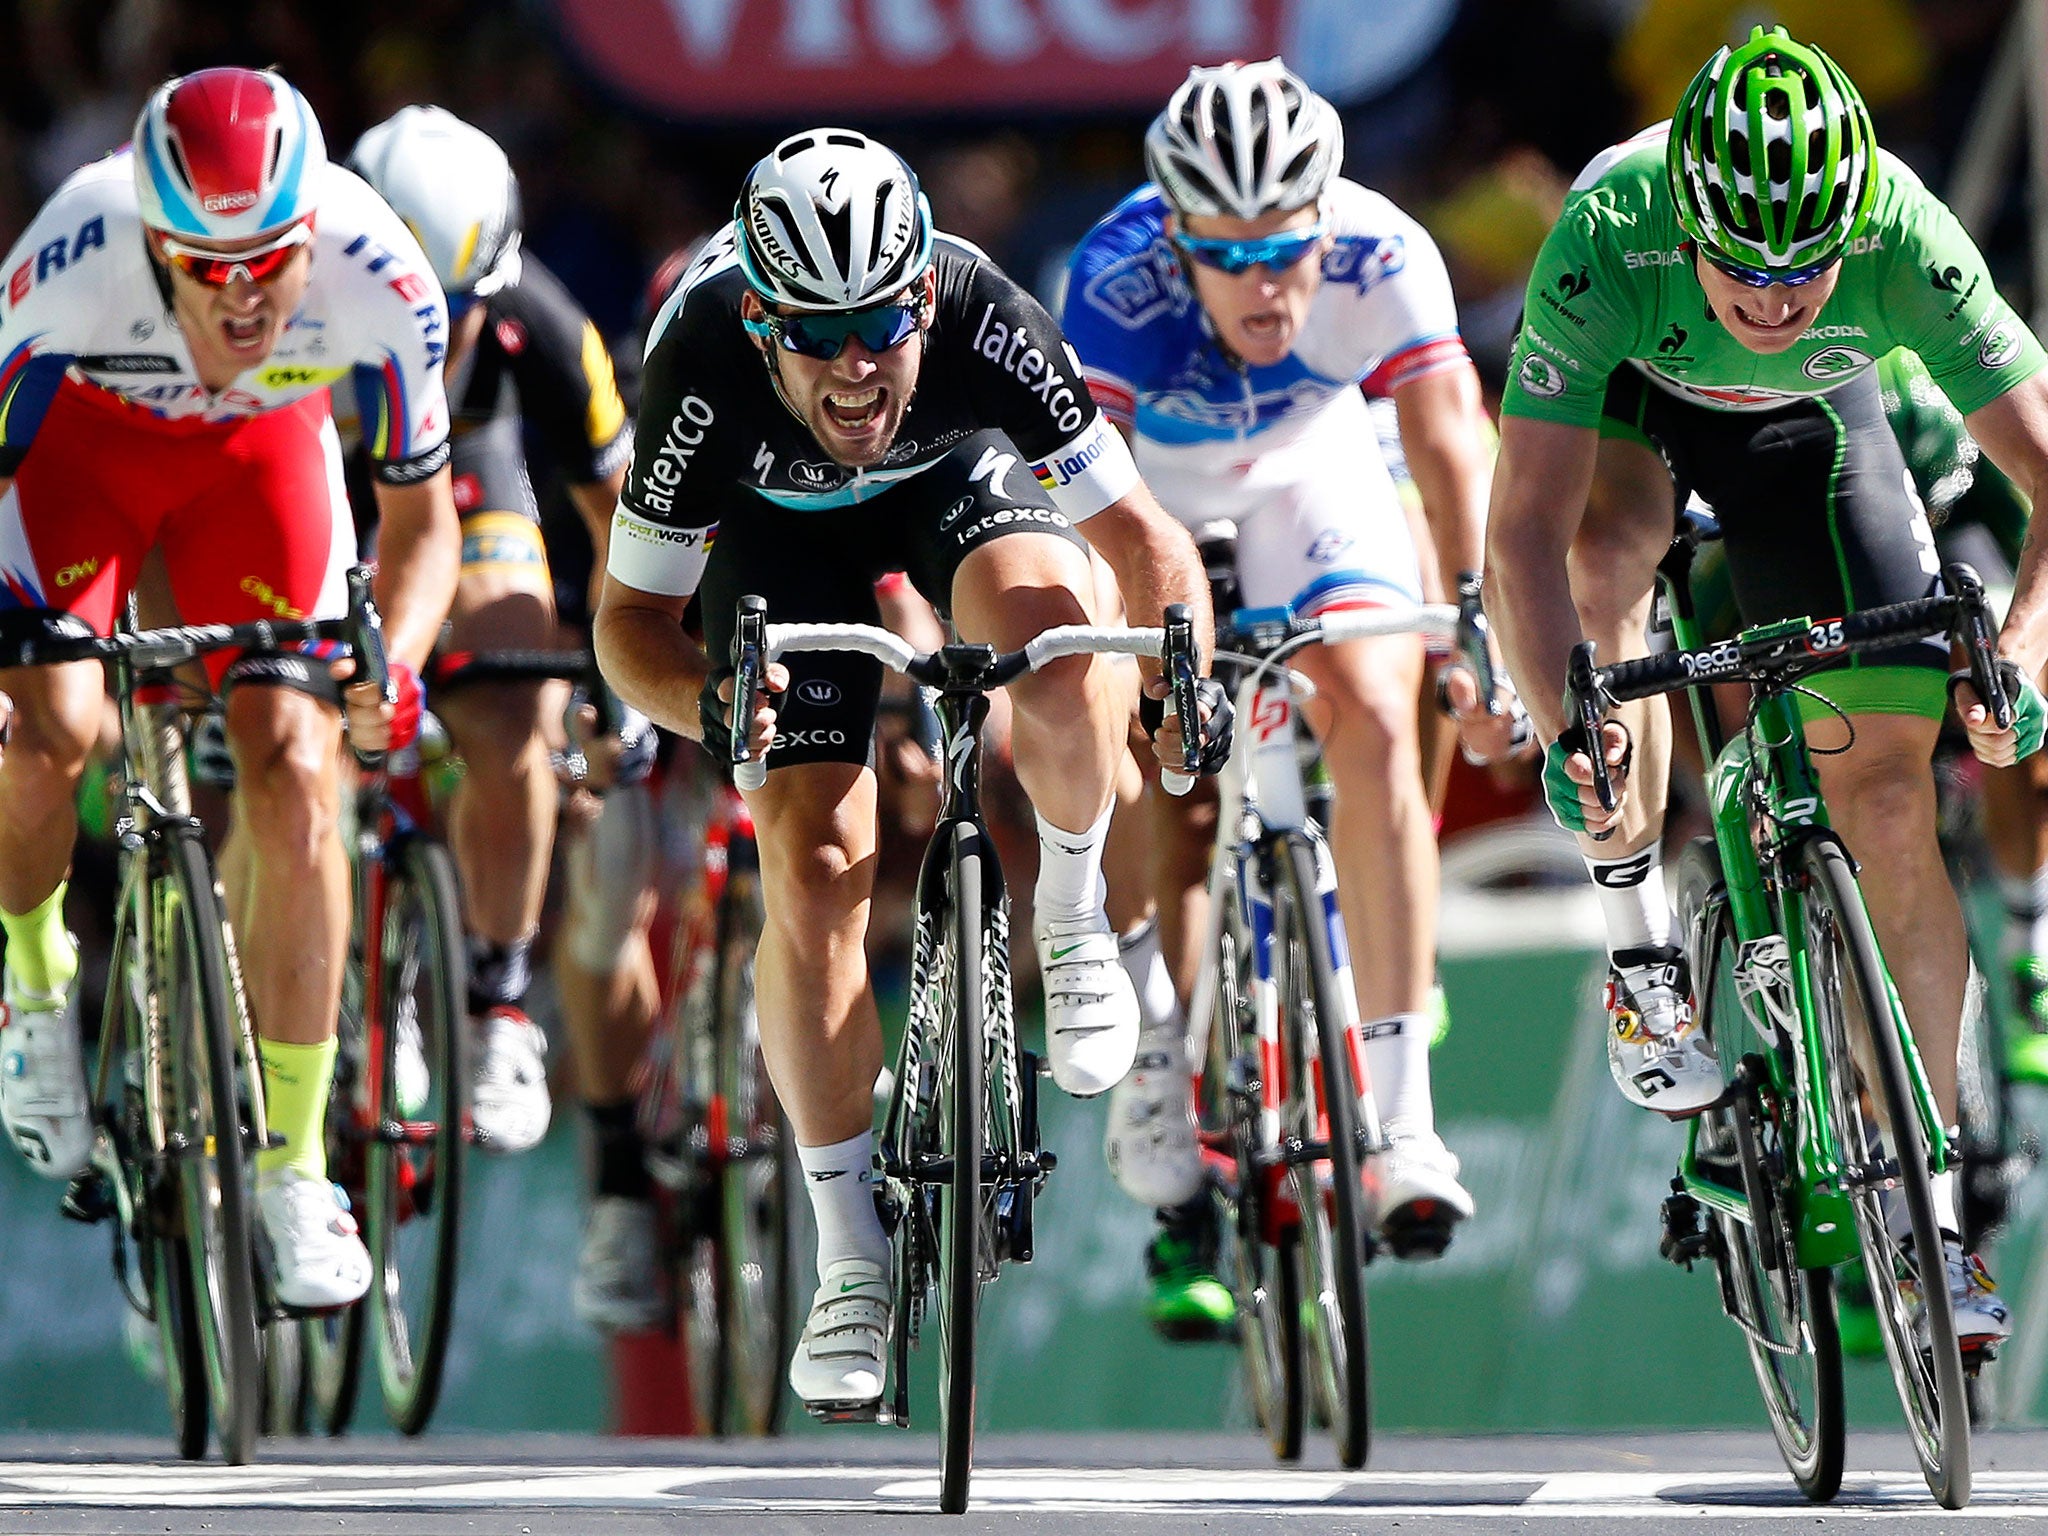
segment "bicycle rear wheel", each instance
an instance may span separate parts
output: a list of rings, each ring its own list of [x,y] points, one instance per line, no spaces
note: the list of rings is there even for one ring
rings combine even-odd
[[[169,1143],[177,1165],[184,1230],[207,1392],[224,1459],[235,1466],[248,1460],[258,1432],[262,1402],[250,1188],[236,1070],[238,1029],[223,933],[225,920],[206,852],[195,839],[173,835],[163,841],[151,891],[159,1000],[172,1077]]]
[[[758,870],[734,867],[730,871],[721,904],[717,980],[718,1073],[729,1148],[720,1175],[719,1301],[724,1358],[721,1371],[725,1412],[732,1430],[753,1436],[778,1434],[785,1400],[784,1377],[794,1340],[793,1209],[791,1192],[801,1186],[794,1149],[766,1071],[754,994],[754,958],[765,918]]]
[[[983,1055],[983,870],[979,834],[972,826],[957,826],[950,872],[946,1008],[941,1030],[942,1156],[951,1162],[951,1175],[942,1195],[939,1239],[940,1407],[942,1448],[941,1511],[957,1515],[967,1508],[974,1439],[976,1332],[983,1275],[982,1231]]]
[[[1702,1115],[1693,1149],[1702,1167],[1726,1174],[1748,1197],[1754,1223],[1712,1212],[1720,1242],[1711,1252],[1720,1277],[1723,1307],[1741,1329],[1774,1437],[1796,1484],[1809,1499],[1826,1503],[1840,1490],[1846,1429],[1832,1270],[1800,1269],[1784,1191],[1796,1170],[1796,1106],[1777,1097],[1762,1059],[1744,1056],[1756,1043],[1733,978],[1739,949],[1713,840],[1699,837],[1687,847],[1677,867],[1676,906],[1700,1012],[1729,1080],[1737,1085],[1729,1104]]]
[[[1297,1132],[1305,1141],[1326,1135],[1329,1181],[1324,1188],[1317,1162],[1297,1162],[1291,1170],[1301,1217],[1301,1260],[1308,1326],[1305,1355],[1319,1401],[1327,1408],[1340,1459],[1347,1468],[1363,1467],[1368,1454],[1370,1398],[1368,1329],[1363,1274],[1366,1257],[1361,1160],[1361,1099],[1346,1022],[1355,1012],[1340,995],[1331,930],[1318,886],[1316,849],[1307,839],[1287,834],[1277,843],[1281,901],[1276,908],[1276,956],[1282,958],[1283,1050],[1290,1052]]]
[[[1940,1230],[1935,1216],[1927,1142],[1892,1005],[1888,977],[1846,854],[1834,841],[1815,838],[1797,851],[1798,897],[1804,909],[1814,1006],[1823,1044],[1819,1073],[1838,1145],[1881,1335],[1923,1475],[1939,1503],[1952,1510],[1967,1504],[1971,1486],[1969,1413]],[[1911,1239],[1895,1236],[1885,1197],[1904,1200]],[[1923,1319],[1929,1336],[1924,1346],[1918,1335]]]
[[[1261,1124],[1266,1086],[1251,1022],[1250,936],[1238,918],[1234,889],[1220,920],[1214,994],[1198,1100],[1202,1139],[1229,1154],[1233,1165],[1229,1181],[1211,1181],[1211,1194],[1223,1240],[1220,1255],[1224,1279],[1235,1299],[1238,1336],[1250,1406],[1276,1458],[1292,1461],[1301,1455],[1305,1414],[1300,1325],[1298,1247],[1291,1230],[1282,1236],[1274,1207],[1275,1186]]]
[[[329,1177],[346,1192],[352,1208],[367,1220],[365,1179],[367,1114],[359,1102],[366,1088],[364,927],[370,903],[359,866],[356,874],[347,965],[340,1008],[336,1062],[325,1125]],[[301,1339],[306,1389],[304,1396],[305,1432],[337,1437],[346,1433],[352,1421],[360,1388],[365,1318],[370,1302],[366,1298],[339,1310],[303,1318]]]
[[[467,1098],[464,953],[455,873],[447,849],[429,838],[407,835],[385,850],[381,996],[376,1000],[381,1030],[372,1033],[381,1050],[379,1125],[367,1153],[367,1187],[376,1355],[387,1415],[401,1433],[420,1434],[431,1417],[442,1381],[455,1294]]]

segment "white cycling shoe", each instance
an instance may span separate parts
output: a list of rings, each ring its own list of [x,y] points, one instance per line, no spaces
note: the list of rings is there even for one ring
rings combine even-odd
[[[1139,1007],[1135,990],[1122,964],[1117,938],[1100,910],[1082,924],[1050,924],[1034,935],[1045,997],[1047,1052],[1053,1078],[1058,1087],[1077,1097],[1092,1097],[1113,1088],[1131,1069],[1139,1040]]]
[[[273,1287],[277,1301],[288,1309],[314,1311],[335,1309],[358,1299],[368,1290],[372,1265],[356,1223],[335,1186],[326,1179],[308,1177],[288,1167],[261,1174],[257,1181],[257,1210],[260,1233],[269,1250]]]
[[[542,1031],[517,1006],[494,1006],[474,1022],[476,1050],[472,1096],[472,1119],[481,1147],[496,1153],[521,1153],[540,1143],[548,1128],[552,1116],[545,1061],[546,1040]]]
[[[68,1180],[88,1167],[92,1143],[92,1124],[74,993],[53,997],[32,996],[20,989],[10,970],[0,988],[0,1118],[12,1143],[37,1173],[52,1180]]]
[[[1193,1091],[1183,1026],[1176,1020],[1141,1031],[1131,1071],[1111,1089],[1105,1138],[1105,1161],[1119,1185],[1133,1200],[1155,1208],[1176,1207],[1193,1198],[1202,1186],[1202,1166],[1193,1110]]]
[[[1669,945],[1621,950],[1612,955],[1604,1000],[1609,1017],[1607,1048],[1611,1072],[1624,1097],[1633,1104],[1679,1118],[1694,1115],[1719,1103],[1727,1092],[1720,1065],[1694,1012],[1689,968],[1681,950]]]
[[[885,1359],[892,1307],[890,1283],[884,1265],[850,1257],[827,1265],[789,1369],[789,1385],[811,1410],[824,1414],[857,1414],[875,1406],[882,1397]]]
[[[594,1199],[587,1221],[572,1290],[572,1303],[577,1317],[604,1333],[643,1331],[659,1326],[666,1314],[661,1283],[655,1208],[650,1200],[606,1195]]]
[[[1397,1258],[1420,1260],[1439,1258],[1450,1243],[1456,1225],[1472,1217],[1476,1204],[1459,1181],[1460,1162],[1433,1130],[1409,1131],[1397,1125],[1388,1125],[1389,1147],[1378,1156],[1371,1178],[1374,1191],[1375,1224],[1381,1239]]]
[[[1997,1287],[1978,1255],[1966,1252],[1959,1239],[1944,1231],[1945,1270],[1952,1301],[1959,1350],[1966,1356],[1998,1346],[2012,1334],[2010,1308],[1997,1291]],[[1917,1339],[1923,1349],[1930,1347],[1931,1331],[1913,1279],[1901,1283],[1901,1289],[1913,1311]]]

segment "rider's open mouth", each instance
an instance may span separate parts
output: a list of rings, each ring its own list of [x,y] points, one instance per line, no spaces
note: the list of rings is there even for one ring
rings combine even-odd
[[[834,425],[846,431],[860,431],[869,426],[881,416],[886,400],[886,390],[877,386],[864,391],[832,392],[825,396],[826,414]]]
[[[1274,341],[1283,338],[1287,322],[1286,316],[1277,310],[1245,316],[1240,323],[1247,336],[1260,341]]]
[[[237,348],[247,348],[262,341],[265,329],[263,316],[259,313],[245,318],[227,317],[221,321],[222,330],[229,344]]]

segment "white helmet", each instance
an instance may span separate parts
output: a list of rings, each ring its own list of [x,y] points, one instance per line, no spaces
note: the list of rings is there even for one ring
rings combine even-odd
[[[1147,131],[1144,145],[1148,171],[1178,214],[1253,219],[1273,210],[1291,211],[1314,203],[1340,168],[1343,156],[1343,128],[1334,107],[1276,59],[1193,68]]]
[[[151,95],[138,116],[133,135],[135,177],[141,221],[145,226],[188,238],[219,241],[239,240],[279,230],[314,214],[326,171],[326,151],[319,125],[304,97],[274,72],[219,66],[165,81]]]
[[[786,138],[750,170],[735,208],[741,265],[749,285],[764,299],[811,312],[850,309],[885,300],[922,276],[932,260],[933,228],[929,206],[910,167],[897,154],[859,131],[822,127]]]
[[[491,137],[438,106],[407,106],[363,134],[351,152],[349,164],[390,204],[416,236],[449,297],[484,298],[517,280],[520,268],[521,206],[516,178],[504,152]]]

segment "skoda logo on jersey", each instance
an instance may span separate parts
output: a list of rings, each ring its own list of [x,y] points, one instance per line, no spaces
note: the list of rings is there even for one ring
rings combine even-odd
[[[1548,399],[1562,395],[1566,386],[1562,374],[1545,358],[1532,353],[1525,356],[1518,375],[1522,387],[1533,397]]]
[[[2007,319],[1998,323],[1985,337],[1978,354],[1981,366],[1989,371],[2003,367],[2017,355],[2021,346],[2020,332],[2017,322]]]
[[[951,505],[939,522],[939,527],[942,532],[951,527],[961,516],[975,505],[975,498],[972,494],[960,498]]]
[[[803,681],[794,690],[797,700],[812,707],[827,708],[839,703],[842,696],[838,686],[825,679],[814,678]]]
[[[1869,355],[1855,348],[1844,346],[1830,346],[1812,355],[1802,365],[1802,371],[1809,377],[1818,381],[1838,380],[1867,366],[1873,361]]]

